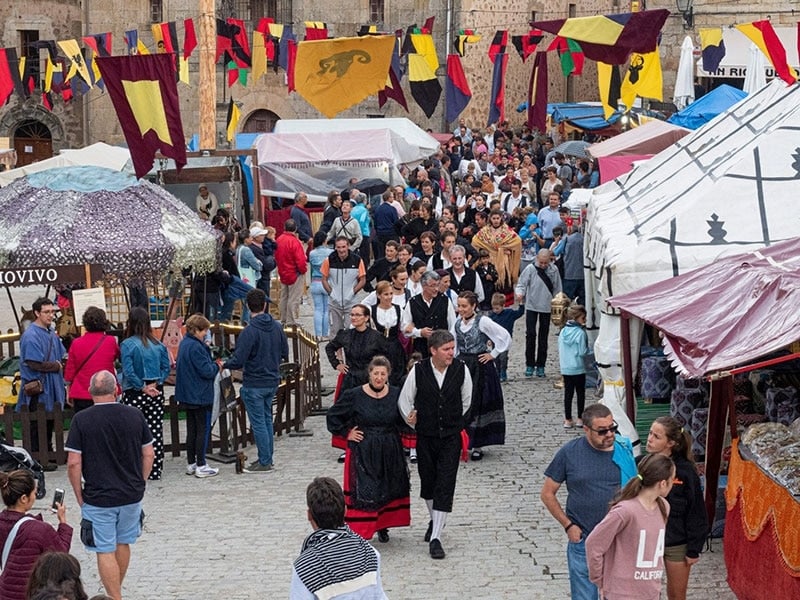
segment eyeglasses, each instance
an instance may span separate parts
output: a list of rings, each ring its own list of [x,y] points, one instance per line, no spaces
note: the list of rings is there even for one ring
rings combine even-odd
[[[607,435],[609,432],[616,434],[619,428],[618,424],[614,421],[610,427],[606,428],[595,429],[588,426],[587,427],[592,431],[598,435],[603,436]]]

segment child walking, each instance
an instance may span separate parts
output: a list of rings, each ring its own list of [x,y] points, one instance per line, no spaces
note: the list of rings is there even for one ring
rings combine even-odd
[[[585,546],[590,580],[598,586],[600,600],[659,600],[661,592],[666,523],[670,507],[665,498],[672,488],[675,475],[675,465],[670,458],[660,454],[649,454],[639,463],[637,476],[632,478],[613,500],[608,514],[593,530],[586,539]]]
[[[508,331],[509,335],[513,337],[514,322],[525,314],[525,310],[524,303],[519,305],[516,309],[505,308],[505,294],[497,292],[491,296],[491,310],[488,314],[489,317]],[[508,349],[498,355],[495,361],[499,374],[499,378],[501,382],[507,381]]]
[[[584,328],[586,320],[586,309],[580,305],[574,305],[569,308],[567,313],[568,321],[558,336],[558,343],[560,367],[564,382],[564,402],[565,420],[563,425],[564,429],[583,426],[583,423],[579,417],[574,423],[572,417],[572,404],[573,394],[577,395],[577,414],[581,415],[584,409],[585,401],[586,370],[583,357],[588,353],[588,339]]]

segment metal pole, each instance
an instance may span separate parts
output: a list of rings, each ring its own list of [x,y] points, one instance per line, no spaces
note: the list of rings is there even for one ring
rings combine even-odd
[[[199,141],[200,149],[216,149],[216,74],[215,63],[216,41],[216,16],[214,0],[199,0],[200,10],[199,44],[200,48],[199,89]]]

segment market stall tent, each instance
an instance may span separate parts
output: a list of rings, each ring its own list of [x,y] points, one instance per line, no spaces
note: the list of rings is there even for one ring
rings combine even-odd
[[[795,236],[800,229],[800,207],[794,199],[800,194],[800,169],[797,132],[800,127],[800,85],[788,86],[779,79],[755,94],[748,97],[704,127],[687,136],[624,176],[595,189],[589,205],[585,250],[595,287],[601,299],[635,290],[737,253],[766,246]]]
[[[722,84],[690,104],[682,110],[674,114],[668,119],[669,123],[693,130],[697,129],[728,109],[748,95],[748,93],[726,84]]]
[[[741,252],[758,249],[796,236],[800,228],[800,207],[793,199],[800,194],[800,170],[797,157],[797,131],[800,126],[800,85],[788,86],[778,79],[620,178],[594,189],[588,207],[588,221],[584,246],[587,294],[594,304],[586,323],[593,331],[595,354],[605,383],[604,401],[622,413],[625,387],[614,383],[623,381],[620,354],[619,324],[615,309],[604,302],[609,297],[633,291]],[[639,340],[635,331],[631,340]]]
[[[611,305],[623,314],[623,334],[630,318],[640,319],[661,331],[664,352],[678,371],[695,378],[712,375],[712,391],[707,424],[706,467],[706,510],[711,518],[716,504],[717,485],[726,426],[735,412],[731,369],[784,350],[800,336],[800,238],[795,238],[760,249],[728,257],[707,266],[608,300]],[[758,472],[754,465],[744,465],[738,454],[738,444],[734,442],[729,484],[735,487],[726,491],[730,523],[726,523],[725,548],[731,586],[735,591],[758,588],[760,592],[746,597],[769,598],[776,597],[761,586],[753,587],[749,572],[767,573],[774,593],[780,589],[779,597],[795,597],[800,587],[800,563],[790,561],[790,556],[800,556],[800,543],[796,534],[796,523],[788,523],[789,515],[799,513],[791,494]],[[745,468],[754,472],[744,478],[733,471]],[[745,512],[751,521],[746,525],[740,517]],[[796,358],[798,354],[787,354],[777,360]],[[761,555],[769,555],[768,559],[758,562]],[[775,541],[783,551],[775,552]],[[771,488],[761,494],[759,487]],[[731,424],[734,439],[738,433]]]
[[[81,149],[64,149],[57,155],[47,159],[21,167],[2,172],[0,172],[0,187],[5,187],[15,180],[30,174],[58,167],[75,166],[95,166],[110,169],[116,171],[124,171],[132,173],[134,169],[130,165],[130,151],[126,148],[108,145],[101,141]]]
[[[654,119],[606,140],[592,145],[588,149],[589,154],[594,158],[610,156],[641,155],[655,155],[689,134],[690,130],[667,122]]]
[[[424,146],[415,145],[411,148],[410,140],[390,128],[345,130],[283,133],[269,133],[259,136],[254,144],[257,149],[261,195],[291,199],[297,191],[302,190],[308,195],[310,201],[326,202],[328,191],[346,189],[351,179],[377,179],[389,185],[404,182],[399,170],[400,164],[416,164],[435,152],[438,144],[433,138],[425,134],[431,141]]]

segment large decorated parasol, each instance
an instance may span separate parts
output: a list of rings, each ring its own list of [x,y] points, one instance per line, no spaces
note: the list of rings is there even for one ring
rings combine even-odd
[[[156,277],[190,267],[199,273],[213,271],[217,265],[217,232],[178,199],[162,188],[127,174],[99,167],[72,166],[51,169],[25,176],[0,190],[0,269],[85,264],[100,265],[108,279],[119,282]]]

